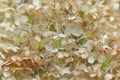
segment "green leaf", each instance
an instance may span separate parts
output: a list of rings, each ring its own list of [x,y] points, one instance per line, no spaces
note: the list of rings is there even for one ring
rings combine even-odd
[[[87,42],[87,38],[82,38],[77,42],[82,45],[86,42]]]
[[[40,69],[39,74],[39,75],[42,79],[45,72],[43,69]]]
[[[51,25],[49,30],[55,32],[56,32],[56,30],[54,26],[54,24]]]
[[[59,48],[61,46],[62,38],[61,38],[57,40],[54,45],[54,48]]]
[[[20,37],[22,36],[18,37],[17,42],[24,42],[28,40],[26,37]]]
[[[83,20],[84,16],[84,12],[80,11],[80,16]]]
[[[41,40],[40,44],[39,42],[39,48],[40,50],[44,48],[44,40]]]
[[[108,66],[109,68],[110,62],[110,58],[106,58],[104,62],[102,64],[101,69],[103,70],[107,68]]]

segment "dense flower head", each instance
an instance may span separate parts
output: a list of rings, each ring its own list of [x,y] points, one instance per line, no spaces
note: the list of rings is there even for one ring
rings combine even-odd
[[[118,80],[120,77],[119,67],[120,49],[120,28],[119,1],[117,0],[0,0],[0,72],[0,80],[58,80],[91,80],[95,79],[102,80],[114,80],[112,79]]]

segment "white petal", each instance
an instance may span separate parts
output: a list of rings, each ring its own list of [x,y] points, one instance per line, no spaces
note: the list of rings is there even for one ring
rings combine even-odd
[[[64,37],[65,39],[66,35],[61,33],[57,36],[62,37]]]
[[[47,44],[46,46],[45,44],[45,48],[46,50],[51,52],[53,49],[51,45]]]
[[[41,8],[41,0],[33,0],[33,5],[36,6],[35,10],[37,10]]]
[[[16,25],[20,25],[20,23],[19,19],[16,19],[15,22]]]
[[[84,48],[79,48],[79,53],[85,53],[86,51],[86,49]]]
[[[42,36],[43,35],[45,37],[55,36],[56,34],[57,33],[50,31],[46,31],[48,32],[43,32]]]
[[[110,21],[114,21],[114,17],[111,16],[109,19]]]
[[[17,60],[16,56],[12,56],[11,59],[13,61],[17,61]]]
[[[72,30],[72,34],[75,36],[80,36],[82,32],[79,26],[75,26]]]
[[[81,56],[82,59],[87,59],[89,55],[87,54],[89,53],[85,53],[81,54]]]
[[[64,34],[67,36],[69,36],[71,33],[72,28],[69,26],[68,25],[65,29]]]
[[[60,74],[62,75],[66,74],[70,74],[70,69],[68,68],[64,68],[60,70]]]
[[[19,18],[21,22],[27,23],[26,22],[28,21],[28,17],[24,15],[21,15],[23,16],[19,16],[21,17]]]
[[[92,64],[93,62],[94,64],[95,58],[91,56],[88,58],[88,62]]]
[[[76,13],[77,10],[75,5],[73,5],[72,8],[72,12],[75,13]]]
[[[119,3],[115,3],[117,4],[114,4],[114,9],[117,10],[119,9]]]
[[[59,57],[57,58],[63,58],[64,56],[65,55],[61,52],[58,52],[57,56]]]
[[[113,75],[109,73],[107,73],[104,78],[106,80],[112,80],[113,79]]]
[[[77,18],[74,16],[70,16],[72,17],[68,17],[68,20],[73,20]]]
[[[90,73],[90,77],[94,77],[98,74],[95,73]]]
[[[55,5],[55,9],[60,10],[61,8],[61,7],[60,3],[56,3]]]
[[[39,42],[41,41],[41,38],[38,36],[36,36],[35,39],[36,40]]]
[[[58,49],[56,48],[54,49],[52,49],[51,52],[53,53],[57,53],[58,51]]]

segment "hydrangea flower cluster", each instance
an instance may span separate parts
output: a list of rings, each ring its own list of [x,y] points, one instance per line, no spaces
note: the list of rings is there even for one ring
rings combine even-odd
[[[118,0],[0,0],[0,80],[96,80],[94,79],[101,80],[119,80],[120,78],[120,38],[120,25],[119,4]]]

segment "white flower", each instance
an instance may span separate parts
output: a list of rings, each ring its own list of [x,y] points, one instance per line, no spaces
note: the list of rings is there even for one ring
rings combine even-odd
[[[39,36],[35,36],[35,41],[36,39],[39,43],[41,40],[41,38]]]
[[[119,8],[119,3],[115,3],[117,4],[114,4],[113,8],[116,10],[120,9]]]
[[[73,34],[75,36],[80,36],[82,32],[81,28],[79,28],[81,27],[77,25],[73,26],[69,25],[71,26],[68,25],[65,29],[64,33],[65,33],[66,36],[70,36],[68,35]]]
[[[36,5],[35,10],[37,10],[41,8],[41,0],[33,0],[33,4],[35,7]]]
[[[80,36],[82,32],[80,26],[74,26],[72,29],[72,34],[75,36]]]
[[[58,52],[58,48],[54,48],[56,49],[53,49],[49,52],[56,53]]]
[[[75,5],[72,5],[72,12],[75,13],[76,13],[77,9]]]
[[[84,48],[79,48],[79,53],[85,53],[86,51],[86,49]]]
[[[23,48],[25,52],[23,53],[27,56],[30,55],[30,51],[28,47],[26,46]]]
[[[59,57],[57,58],[63,58],[64,56],[65,55],[61,52],[58,52],[57,56]]]
[[[61,33],[57,35],[60,37],[61,37],[65,38],[66,36],[67,35]]]
[[[96,9],[98,8],[94,7],[91,9],[90,10],[91,13],[94,13],[98,10]]]
[[[113,75],[111,73],[107,73],[104,78],[106,80],[112,80],[113,79]]]
[[[46,43],[45,48],[46,50],[51,52],[53,49],[53,47],[51,45],[47,44]]]
[[[92,56],[91,56],[88,58],[88,62],[92,64],[93,62],[94,64],[95,58]]]
[[[81,73],[77,70],[73,70],[72,73],[74,76],[79,76],[80,74]]]
[[[110,21],[114,21],[114,17],[111,16],[109,19]]]
[[[108,39],[108,35],[102,35],[101,42],[102,43],[104,44],[107,39]]]
[[[84,53],[82,54],[81,55],[82,60],[83,59],[87,59],[89,55],[88,53]]]
[[[19,19],[20,21],[21,22],[26,23],[28,21],[28,17],[26,15],[22,15],[22,17],[21,15]]]
[[[47,32],[43,32],[42,36],[46,37],[55,36],[57,34],[55,32],[49,31],[45,31]]]
[[[66,74],[70,74],[70,68],[67,67],[65,68],[60,69],[60,74],[62,75]]]
[[[68,43],[74,43],[75,41],[75,39],[71,38],[69,40],[68,38]]]
[[[71,35],[71,33],[72,27],[68,25],[68,27],[67,25],[64,31],[65,35],[67,36]]]
[[[60,2],[59,4],[58,1],[55,5],[55,9],[58,10],[62,9],[61,8]]]

